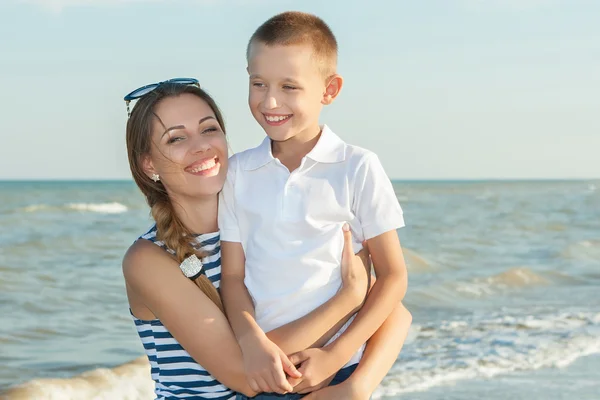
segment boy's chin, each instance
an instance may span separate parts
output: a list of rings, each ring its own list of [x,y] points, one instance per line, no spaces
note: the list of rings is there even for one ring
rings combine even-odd
[[[274,141],[281,142],[288,140],[296,135],[289,129],[283,128],[281,127],[263,126],[263,129],[269,138]]]

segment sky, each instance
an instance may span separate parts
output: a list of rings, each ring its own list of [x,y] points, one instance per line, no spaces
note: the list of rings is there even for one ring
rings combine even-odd
[[[248,111],[245,49],[249,36],[262,22],[279,12],[290,10],[308,11],[322,17],[336,34],[339,44],[339,73],[345,78],[341,96],[323,111],[321,120],[346,141],[376,151],[391,179],[479,179],[600,178],[600,1],[590,0],[294,0],[1,0],[0,13],[0,179],[130,179],[125,144],[126,109],[122,97],[136,87],[174,77],[196,77],[224,111],[231,149],[237,152],[258,144],[265,135]]]

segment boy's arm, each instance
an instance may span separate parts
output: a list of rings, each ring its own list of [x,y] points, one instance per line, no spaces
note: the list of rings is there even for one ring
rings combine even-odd
[[[404,296],[407,286],[407,274],[403,256],[398,237],[396,231],[389,231],[367,241],[371,254],[377,279],[370,292],[364,305],[353,322],[339,338],[329,346],[331,351],[339,361],[338,362],[342,366],[348,362],[352,356],[379,328]]]
[[[331,376],[349,361],[362,344],[366,342],[383,323],[404,296],[407,286],[407,273],[396,229],[404,226],[403,214],[392,185],[376,155],[371,153],[366,155],[356,170],[354,182],[353,210],[359,221],[372,258],[377,279],[370,292],[364,305],[346,331],[332,343],[319,351],[312,351],[310,355],[302,354],[301,358],[310,358],[319,359],[318,379],[308,382],[304,381],[295,387],[295,391],[299,392],[318,383],[323,376]],[[301,372],[306,370],[306,368],[300,368]]]
[[[221,238],[221,295],[226,313],[233,331],[242,351],[244,366],[250,387],[257,392],[269,392],[284,393],[291,390],[291,386],[287,381],[284,371],[295,377],[301,376],[284,353],[266,337],[254,319],[254,309],[252,301],[244,284],[245,256],[241,241],[241,236],[235,208],[235,183],[237,164],[237,159],[234,155],[229,161],[229,167],[227,177],[223,188],[219,195],[218,221]]]
[[[246,340],[252,337],[256,337],[264,334],[261,329],[255,321],[254,308],[252,300],[244,283],[245,271],[245,258],[243,249],[241,243],[233,242],[221,241],[221,274],[220,291],[226,313],[233,331],[240,345]]]
[[[353,209],[360,223],[370,251],[377,279],[364,305],[351,325],[331,346],[330,350],[338,357],[341,365],[347,363],[362,344],[366,342],[383,323],[404,296],[407,289],[407,271],[396,229],[404,226],[403,212],[397,200],[393,186],[376,155],[371,153],[366,155],[357,169],[354,181],[354,199]]]
[[[358,398],[369,399],[371,395],[385,377],[397,358],[405,342],[412,320],[412,315],[400,302],[383,324],[368,341],[362,358],[357,368],[347,381],[344,382]]]
[[[221,245],[222,259],[221,285],[221,294],[224,306],[231,326],[242,351],[244,366],[250,387],[255,391],[284,393],[291,391],[291,385],[287,382],[285,372],[292,376],[299,377],[300,375],[294,366],[280,348],[270,341],[255,321],[252,301],[244,284],[244,253],[240,243],[222,241]]]

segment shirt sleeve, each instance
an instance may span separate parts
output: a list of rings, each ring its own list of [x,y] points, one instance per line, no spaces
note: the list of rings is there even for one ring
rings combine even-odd
[[[377,155],[373,153],[369,153],[364,157],[363,161],[357,169],[354,190],[354,212],[361,225],[365,239],[370,239],[386,232],[400,228],[405,226],[402,209],[396,197],[394,189]]]
[[[241,237],[235,207],[235,183],[237,163],[237,159],[235,155],[229,159],[227,176],[223,188],[219,194],[218,218],[218,222],[220,233],[220,238],[222,241],[235,242],[241,242]]]

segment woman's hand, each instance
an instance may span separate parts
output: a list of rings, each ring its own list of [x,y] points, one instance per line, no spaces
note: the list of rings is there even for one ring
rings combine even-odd
[[[262,335],[249,337],[244,340],[240,340],[240,346],[242,350],[244,365],[249,385],[255,392],[269,392],[283,394],[290,392],[294,389],[286,379],[286,372],[290,377],[299,378],[302,376],[281,349],[266,337],[263,333]]]
[[[352,242],[352,236],[348,224],[344,224],[343,228],[344,242],[344,246],[342,252],[341,268],[342,286],[341,290],[351,295],[351,297],[356,303],[355,310],[358,310],[363,304],[370,285],[370,277],[371,263],[366,241],[363,244],[363,249],[358,254],[354,254]]]

